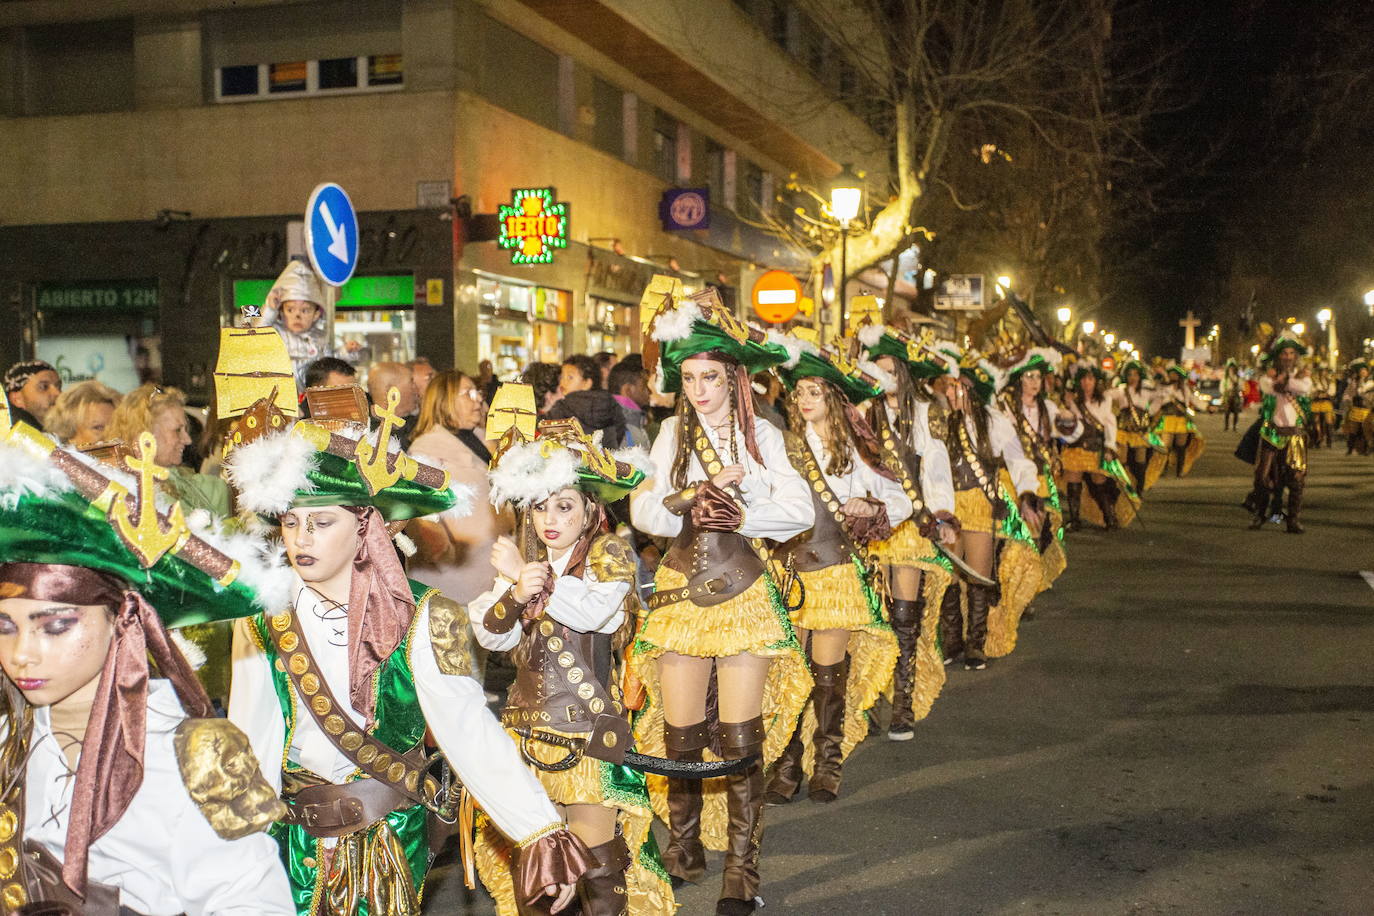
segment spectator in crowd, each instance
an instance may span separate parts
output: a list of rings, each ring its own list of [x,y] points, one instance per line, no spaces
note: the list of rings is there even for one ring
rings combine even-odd
[[[550,363],[535,362],[524,370],[521,379],[522,383],[530,385],[533,389],[537,407],[542,418],[559,397],[560,377],[560,366]]]
[[[587,355],[574,355],[565,359],[561,368],[559,391],[561,396],[547,411],[546,416],[550,419],[577,418],[580,422],[584,431],[590,434],[601,431],[603,444],[611,448],[619,448],[625,444],[625,420],[623,412],[613,396],[600,385],[600,372],[595,360]]]
[[[304,384],[306,388],[343,386],[357,383],[357,373],[355,368],[347,362],[336,357],[323,357],[308,364],[304,373]]]
[[[193,472],[182,463],[186,450],[192,443],[188,430],[185,395],[178,389],[150,384],[145,384],[124,396],[114,411],[108,430],[108,438],[120,440],[137,453],[140,435],[151,432],[155,442],[155,463],[168,470],[168,477],[162,483],[172,498],[180,501],[189,509],[204,509],[216,516],[228,516],[230,509],[230,495],[228,485],[223,479]]]
[[[782,385],[776,376],[768,372],[753,375],[751,385],[754,395],[754,407],[756,415],[764,419],[774,426],[782,430],[787,430],[788,422],[786,413],[779,409],[778,405],[783,392]]]
[[[388,405],[388,391],[394,387],[399,393],[399,399],[395,409],[397,415],[405,420],[404,424],[394,428],[393,432],[402,448],[409,450],[419,408],[419,399],[410,369],[407,365],[396,362],[380,362],[372,364],[368,372],[368,393],[373,405]]]
[[[40,360],[18,362],[10,367],[3,379],[6,397],[10,406],[11,418],[14,422],[22,421],[40,430],[44,430],[43,421],[63,389],[60,378],[52,365]]]
[[[609,373],[617,362],[615,353],[611,351],[600,351],[593,357],[600,370],[600,387],[609,389]]]
[[[649,390],[644,378],[644,370],[642,356],[632,353],[615,365],[608,377],[608,388],[621,408],[624,415],[627,444],[641,446],[647,450],[650,446],[650,438],[648,434],[646,410],[649,404]]]
[[[61,393],[45,418],[46,431],[73,448],[82,448],[109,439],[108,428],[121,397],[119,392],[98,380],[92,379],[77,383]]]
[[[492,404],[495,394],[501,383],[500,379],[496,377],[491,360],[483,360],[479,363],[478,376],[476,382],[487,404]]]
[[[415,386],[418,398],[422,401],[426,390],[436,372],[435,368],[427,357],[418,357],[407,364],[411,370],[413,382]]]
[[[436,372],[422,400],[415,437],[409,451],[418,458],[423,458],[448,471],[454,484],[470,486],[473,490],[473,513],[461,519],[424,519],[411,522],[408,530],[419,549],[410,567],[413,575],[463,605],[492,587],[496,574],[491,562],[491,549],[498,536],[512,529],[508,513],[498,514],[490,504],[487,474],[492,444],[483,439],[487,407],[474,379],[456,369]]]

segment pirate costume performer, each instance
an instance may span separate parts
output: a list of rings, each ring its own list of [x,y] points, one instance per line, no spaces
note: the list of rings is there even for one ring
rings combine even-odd
[[[1374,415],[1370,412],[1374,404],[1374,378],[1366,361],[1360,357],[1349,364],[1347,372],[1347,383],[1341,401],[1345,414],[1342,430],[1347,439],[1347,455],[1357,452],[1362,455],[1368,455],[1374,442]]]
[[[1161,448],[1161,444],[1151,429],[1154,414],[1155,392],[1143,386],[1146,373],[1144,365],[1134,359],[1124,364],[1119,373],[1122,384],[1112,389],[1111,397],[1116,414],[1117,450],[1138,494],[1143,493],[1153,486],[1162,470],[1162,465],[1157,464],[1152,467],[1151,457],[1155,450]]]
[[[391,390],[387,408],[373,408],[382,425],[374,432],[349,424],[333,431],[310,420],[235,449],[226,463],[243,508],[279,522],[295,574],[288,606],[239,622],[235,634],[230,716],[248,734],[271,783],[287,802],[291,815],[274,827],[299,914],[417,914],[432,854],[427,833],[427,818],[454,821],[452,794],[428,771],[433,761],[423,753],[426,730],[487,817],[519,848],[516,895],[522,906],[538,906],[546,895],[570,899],[576,879],[593,864],[585,846],[571,834],[485,704],[483,689],[474,679],[467,610],[404,574],[386,525],[448,511],[467,513],[445,472],[411,459],[392,440],[397,392]]]
[[[898,643],[898,655],[893,671],[889,741],[908,741],[914,737],[914,724],[927,715],[946,680],[938,640],[940,606],[952,575],[952,563],[933,543],[954,544],[959,530],[948,451],[941,438],[931,434],[929,393],[923,387],[929,379],[959,372],[957,362],[882,324],[864,324],[855,336],[869,358],[893,380],[893,389],[882,398],[869,401],[867,418],[876,435],[884,462],[901,484],[914,508],[912,517],[895,524],[890,536],[869,545],[870,554],[885,566],[890,624]]]
[[[1156,421],[1152,431],[1160,443],[1160,449],[1150,460],[1155,467],[1149,473],[1160,476],[1167,471],[1169,462],[1173,461],[1176,477],[1187,476],[1206,445],[1193,421],[1192,384],[1185,369],[1175,364],[1166,370],[1166,382],[1157,390],[1155,403]]]
[[[1313,372],[1312,377],[1313,387],[1311,399],[1312,413],[1311,447],[1317,448],[1323,445],[1328,448],[1333,447],[1333,434],[1335,426],[1335,414],[1332,371],[1319,365]]]
[[[1062,453],[1066,498],[1066,528],[1071,531],[1080,530],[1082,518],[1113,531],[1134,521],[1138,498],[1129,478],[1117,457],[1117,425],[1112,403],[1104,393],[1105,377],[1095,366],[1082,365],[1076,372],[1069,387],[1064,406],[1066,415],[1076,418],[1081,426],[1080,436],[1068,442]],[[1092,498],[1090,503],[1082,505],[1082,493],[1085,483]]]
[[[244,536],[229,540],[192,528],[181,505],[156,498],[153,436],[145,434],[125,465],[136,477],[97,464],[19,423],[12,427],[0,409],[0,655],[7,676],[0,688],[4,735],[0,756],[0,896],[4,911],[73,916],[240,914],[293,914],[287,880],[266,829],[283,812],[243,734],[224,719],[213,718],[208,698],[168,632],[169,626],[249,615],[286,594],[283,571],[259,544]]]
[[[966,670],[984,670],[990,658],[1004,656],[1014,649],[1020,616],[1041,588],[1041,562],[1034,540],[1041,509],[1035,465],[1026,458],[1011,419],[995,405],[994,393],[1000,387],[1001,371],[973,351],[962,353],[954,344],[945,343],[937,347],[958,362],[961,376],[936,378],[934,385],[941,401],[940,410],[931,412],[932,433],[939,432],[949,452],[955,487],[956,514],[962,527],[954,550],[982,581],[965,576],[945,590],[941,610],[941,639],[947,666],[963,656]]]
[[[1238,429],[1239,418],[1244,406],[1243,391],[1243,382],[1241,378],[1238,364],[1234,358],[1228,358],[1225,364],[1223,376],[1220,385],[1220,393],[1224,418],[1224,430]]]
[[[768,804],[789,803],[809,772],[808,798],[825,804],[838,798],[844,758],[868,733],[867,712],[888,684],[898,655],[897,640],[883,615],[881,583],[866,551],[868,543],[888,537],[893,527],[911,516],[912,506],[894,472],[883,465],[877,441],[855,406],[882,395],[897,383],[879,367],[865,361],[856,366],[791,335],[769,335],[792,355],[776,370],[790,393],[788,400],[791,433],[784,434],[792,467],[809,481],[815,517],[814,527],[777,546],[774,555],[800,584],[801,604],[790,615],[810,659],[815,683],[810,704],[768,781]],[[804,752],[809,743],[815,754]]]
[[[606,506],[627,496],[644,478],[649,456],[641,449],[610,453],[583,433],[576,419],[540,423],[537,440],[527,441],[517,431],[498,449],[490,472],[492,504],[510,503],[521,515],[523,551],[504,538],[492,553],[500,573],[494,587],[467,606],[477,641],[489,650],[510,652],[518,672],[501,719],[549,797],[565,812],[571,830],[588,845],[596,864],[578,883],[584,916],[618,916],[625,913],[671,915],[677,907],[650,831],[653,814],[642,773],[621,764],[630,741],[630,728],[616,675],[616,660],[633,624],[635,567],[630,545],[606,530]],[[503,842],[488,828],[479,839],[477,864],[503,915],[516,912]]]
[[[809,529],[816,521],[807,483],[791,466],[781,432],[752,413],[749,376],[787,360],[787,352],[728,313],[713,290],[684,298],[679,281],[658,276],[645,294],[645,306],[656,311],[646,334],[645,366],[661,392],[680,392],[676,415],[665,420],[651,451],[652,477],[630,497],[633,523],[641,532],[673,542],[656,572],[655,588],[635,641],[629,665],[647,690],[646,704],[635,720],[635,741],[642,751],[684,761],[701,760],[706,750],[726,760],[757,759],[741,772],[707,781],[649,779],[656,810],[669,823],[670,839],[663,862],[675,882],[698,880],[705,871],[704,844],[726,850],[718,915],[747,914],[757,907],[765,767],[780,755],[812,690],[812,679],[773,575],[764,537],[782,543]]]
[[[1287,533],[1304,533],[1299,517],[1307,470],[1307,431],[1311,422],[1310,394],[1313,386],[1307,370],[1298,361],[1308,352],[1301,342],[1280,336],[1269,350],[1269,367],[1259,381],[1262,397],[1259,413],[1261,423],[1251,504],[1258,507],[1250,528],[1260,529],[1268,519],[1270,498],[1288,489],[1288,501],[1285,516]]]
[[[1076,440],[1082,433],[1082,421],[1075,415],[1066,412],[1045,394],[1042,380],[1054,374],[1063,356],[1058,351],[1048,348],[1034,348],[1006,370],[1006,381],[1002,393],[1002,407],[1013,422],[1024,454],[1036,465],[1038,482],[1037,494],[1044,508],[1045,520],[1037,539],[1043,570],[1041,590],[1049,589],[1068,564],[1064,544],[1063,504],[1055,477],[1061,472],[1059,439]]]

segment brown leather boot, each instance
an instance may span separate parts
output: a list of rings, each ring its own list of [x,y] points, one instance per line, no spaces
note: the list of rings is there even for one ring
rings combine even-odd
[[[804,777],[803,766],[803,758],[805,746],[801,731],[802,726],[799,720],[797,727],[779,759],[775,763],[767,783],[765,802],[770,807],[789,803],[797,793]]]
[[[1079,513],[1083,487],[1082,482],[1068,482],[1065,487],[1064,515],[1066,531],[1078,531],[1081,527]]]
[[[847,655],[841,662],[829,666],[813,665],[815,684],[812,695],[816,712],[817,726],[813,741],[815,752],[815,765],[809,785],[808,797],[812,802],[828,803],[836,800],[840,787],[843,763],[841,749],[844,722],[849,659]]]
[[[1099,483],[1089,480],[1088,486],[1101,511],[1104,521],[1104,527],[1108,530],[1117,530],[1119,526],[1116,509],[1117,491],[1116,482],[1110,479]]]
[[[669,778],[668,782],[669,842],[663,853],[663,862],[675,888],[686,882],[697,882],[705,872],[705,851],[700,838],[702,801],[702,780]],[[674,760],[701,762],[703,749],[711,742],[707,722],[703,722],[683,728],[665,724],[665,741],[667,757]]]
[[[726,776],[728,820],[727,846],[723,867],[722,893],[717,905],[717,914],[735,916],[754,912],[760,882],[758,864],[763,826],[762,818],[764,787],[762,764],[759,760],[743,771]],[[734,760],[762,754],[765,733],[762,716],[744,722],[720,724],[720,740],[723,759]]]
[[[1305,479],[1295,479],[1290,481],[1286,515],[1286,529],[1287,533],[1299,534],[1304,533],[1305,529],[1299,521],[1303,493],[1305,486]]]
[[[988,664],[984,649],[987,633],[988,613],[992,598],[992,589],[983,585],[970,584],[968,600],[968,624],[967,647],[965,651],[965,669],[970,670],[984,670]]]
[[[631,863],[631,858],[625,839],[620,835],[612,840],[589,849],[596,862],[595,866],[584,874],[579,881],[578,894],[583,916],[623,916],[627,913],[628,901],[626,886],[626,873]]]
[[[914,735],[913,727],[912,700],[915,682],[915,659],[924,604],[924,599],[911,600],[893,599],[890,604],[891,625],[897,640],[899,652],[893,675],[892,714],[888,730],[888,740],[901,741],[910,740]]]
[[[964,623],[961,605],[961,583],[953,580],[945,590],[941,606],[940,623],[940,634],[945,665],[949,665],[964,653]]]

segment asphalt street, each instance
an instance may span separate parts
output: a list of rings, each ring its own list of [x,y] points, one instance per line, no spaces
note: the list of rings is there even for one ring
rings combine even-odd
[[[1121,532],[1084,531],[1072,537],[1069,568],[1052,591],[1038,598],[1015,653],[984,672],[956,671],[912,743],[870,739],[849,759],[841,800],[826,806],[803,800],[768,810],[763,862],[765,914],[1257,914],[1374,913],[1374,666],[1374,592],[1359,571],[1374,568],[1370,531],[1374,494],[1374,460],[1345,456],[1344,447],[1312,454],[1304,535],[1287,535],[1277,524],[1251,532],[1239,503],[1249,486],[1249,468],[1230,455],[1238,434],[1222,431],[1218,418],[1201,418],[1209,448],[1189,479],[1165,479],[1148,495],[1142,521]],[[482,892],[466,893],[452,868],[444,868],[428,890],[429,913],[491,913]],[[718,890],[719,856],[703,884],[679,892],[682,914],[711,913]]]

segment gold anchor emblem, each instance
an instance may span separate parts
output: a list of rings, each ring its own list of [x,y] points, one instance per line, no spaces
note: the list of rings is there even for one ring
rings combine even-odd
[[[139,435],[139,455],[125,457],[126,466],[138,476],[138,485],[134,495],[115,483],[111,485],[116,491],[108,509],[108,518],[131,551],[136,554],[145,568],[153,566],[164,554],[173,549],[190,534],[179,502],[174,504],[166,519],[165,529],[156,507],[155,482],[168,478],[169,471],[155,463],[156,441],[152,433],[144,432]],[[130,508],[131,497],[134,507]]]
[[[400,397],[399,389],[392,387],[388,391],[386,408],[374,404],[373,413],[381,422],[375,447],[365,434],[358,442],[356,448],[356,465],[373,495],[397,483],[402,477],[413,478],[415,473],[414,462],[399,453],[393,458],[389,453],[389,445],[393,429],[405,422],[396,412]]]

